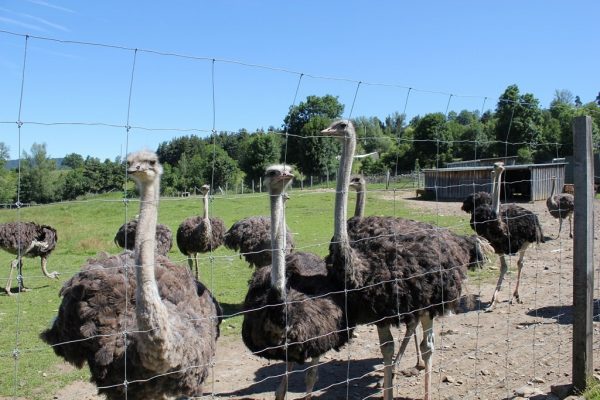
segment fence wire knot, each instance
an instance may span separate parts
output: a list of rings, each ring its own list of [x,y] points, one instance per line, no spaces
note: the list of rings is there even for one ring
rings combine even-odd
[[[24,204],[22,202],[18,201],[14,203],[14,204],[17,209],[22,208],[20,207]]]
[[[23,126],[23,122],[19,120],[20,121],[16,121],[17,127],[20,128]]]
[[[19,358],[20,354],[20,350],[18,348],[14,348],[16,349],[13,349],[12,354],[13,359],[15,359],[15,360]]]

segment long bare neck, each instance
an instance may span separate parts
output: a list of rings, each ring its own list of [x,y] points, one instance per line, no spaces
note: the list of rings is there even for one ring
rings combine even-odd
[[[346,220],[347,214],[347,209],[348,191],[352,166],[352,162],[355,150],[356,142],[354,137],[344,137],[343,142],[342,151],[338,173],[336,188],[334,215],[334,232],[333,241],[338,243],[343,247],[349,247],[349,243]]]
[[[363,186],[357,193],[355,209],[354,217],[363,217],[364,215],[365,204],[366,194],[365,189]]]
[[[284,206],[284,200],[281,194],[270,194],[271,214],[271,232],[272,254],[271,283],[272,287],[278,291],[282,299],[285,297],[286,284],[285,271],[285,258],[286,238],[286,230]]]
[[[167,310],[160,297],[157,283],[155,277],[155,259],[156,240],[157,210],[159,191],[159,181],[157,178],[153,183],[141,185],[141,197],[140,214],[136,234],[136,278],[137,282],[136,293],[136,313],[138,330],[146,333],[152,340],[145,340],[141,343],[144,348],[142,360],[154,369],[159,368],[167,364],[165,360],[169,358],[169,346],[171,334]]]
[[[158,294],[158,290],[155,279],[155,274],[154,270],[156,241],[157,209],[159,190],[158,179],[154,183],[141,185],[140,212],[136,233],[135,243],[136,255],[136,274],[138,285],[138,296],[141,296],[141,302],[161,303]]]
[[[551,190],[550,199],[554,200],[554,197],[556,193],[556,178],[553,178],[552,181],[552,185]]]
[[[203,197],[203,217],[205,220],[209,220],[209,200],[208,193],[206,193]]]
[[[493,190],[492,203],[492,208],[495,213],[499,218],[500,202],[500,191],[501,179],[502,171],[498,171],[495,175],[494,180]]]

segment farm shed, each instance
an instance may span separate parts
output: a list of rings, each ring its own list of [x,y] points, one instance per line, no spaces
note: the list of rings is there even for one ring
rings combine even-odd
[[[505,166],[505,170],[501,192],[502,199],[526,201],[532,201],[545,200],[551,194],[552,177],[557,176],[557,187],[560,192],[564,184],[566,163],[559,163],[512,165]],[[492,166],[482,166],[478,167],[447,168],[439,169],[424,169],[425,187],[427,194],[439,200],[458,201],[462,200],[470,194],[480,191],[491,192],[492,177],[491,179]]]

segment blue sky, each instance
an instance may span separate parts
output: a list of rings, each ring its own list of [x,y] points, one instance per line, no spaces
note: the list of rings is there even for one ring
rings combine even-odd
[[[212,131],[280,127],[290,105],[305,100],[307,95],[336,95],[345,106],[345,117],[349,116],[358,82],[361,82],[351,116],[384,116],[405,110],[409,117],[430,112],[493,109],[506,86],[517,83],[522,93],[533,93],[546,108],[559,88],[569,90],[585,102],[594,100],[600,89],[600,61],[598,20],[600,1],[508,0],[497,2],[467,1],[281,1],[116,1],[0,0],[0,40],[0,141],[10,146],[11,158],[18,158],[19,149],[29,151],[33,143],[46,143],[49,156],[60,157],[73,152],[105,159],[144,147],[155,149],[160,142],[188,134],[208,135]],[[25,38],[29,34],[22,102],[20,97]],[[111,45],[126,49],[43,40],[35,37]],[[191,56],[195,58],[161,55],[143,50]],[[129,110],[129,126],[151,128],[125,130]],[[24,126],[18,131],[19,108]],[[130,104],[128,95],[134,72]]]

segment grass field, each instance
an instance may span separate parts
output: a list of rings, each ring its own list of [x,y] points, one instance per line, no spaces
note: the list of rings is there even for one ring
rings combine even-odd
[[[0,293],[0,396],[13,396],[31,399],[47,399],[59,388],[77,379],[88,380],[87,367],[81,370],[65,369],[60,358],[56,357],[51,349],[38,338],[39,333],[50,325],[60,303],[58,292],[63,282],[74,274],[87,259],[103,251],[113,254],[120,252],[113,242],[114,234],[123,222],[138,213],[139,203],[134,198],[126,206],[117,193],[109,196],[94,197],[87,200],[24,208],[19,210],[0,210],[0,222],[17,221],[33,221],[54,226],[58,232],[58,243],[48,262],[49,271],[60,271],[60,280],[52,281],[42,276],[39,259],[25,259],[24,282],[32,291],[9,296]],[[306,190],[292,189],[287,206],[286,221],[294,233],[296,249],[326,255],[333,230],[332,220],[334,195],[332,190]],[[222,322],[222,335],[240,335],[242,317],[238,313],[246,292],[247,282],[252,272],[245,262],[232,252],[224,248],[220,248],[211,255],[205,255],[200,259],[201,279],[212,291],[221,303],[228,318]],[[392,191],[383,192],[375,184],[369,192],[366,215],[391,215],[415,218],[445,226],[457,227],[458,233],[471,233],[465,218],[445,217],[432,215],[419,218],[410,214],[402,200],[396,199]],[[211,215],[221,217],[227,227],[239,219],[253,215],[269,215],[267,194],[256,193],[236,196],[218,195],[211,204]],[[187,217],[201,213],[201,200],[197,197],[160,199],[159,222],[168,226],[175,232],[180,222]],[[13,255],[0,251],[0,282],[4,287]],[[186,266],[186,261],[175,245],[169,255],[170,259]],[[349,212],[353,212],[354,194],[351,194]]]

